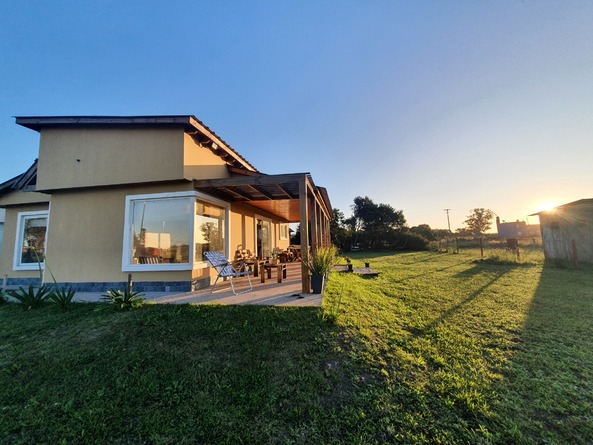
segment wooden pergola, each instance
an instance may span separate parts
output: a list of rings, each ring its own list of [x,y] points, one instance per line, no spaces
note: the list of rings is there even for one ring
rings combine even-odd
[[[229,170],[232,174],[242,175],[226,178],[214,179],[194,180],[194,188],[205,193],[219,197],[227,201],[236,202],[243,202],[277,216],[289,223],[300,223],[301,251],[305,259],[310,248],[313,253],[317,248],[330,245],[330,221],[334,216],[326,189],[315,185],[310,173],[297,173],[274,175],[269,175],[246,171],[242,169],[228,166]],[[301,267],[302,271],[302,293],[310,293],[309,272],[304,260]]]

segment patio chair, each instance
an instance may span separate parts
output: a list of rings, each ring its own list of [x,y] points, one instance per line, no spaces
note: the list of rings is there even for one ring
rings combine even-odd
[[[220,278],[229,278],[232,291],[236,295],[242,294],[251,291],[253,287],[251,282],[249,269],[244,263],[239,270],[235,269],[231,263],[227,260],[221,252],[204,252],[204,255],[210,264],[216,271],[218,275],[211,289],[212,294],[217,283]],[[242,292],[236,293],[234,286],[233,279],[237,278],[242,276],[246,276],[249,283],[249,289]]]

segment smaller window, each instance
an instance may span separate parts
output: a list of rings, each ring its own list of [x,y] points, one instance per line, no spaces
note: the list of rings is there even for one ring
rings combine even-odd
[[[279,239],[282,240],[288,240],[289,236],[289,224],[287,223],[280,223],[279,226]]]
[[[48,211],[42,211],[38,212],[22,212],[18,214],[17,231],[14,260],[14,270],[34,270],[39,267],[39,263],[43,264],[46,244],[46,238],[48,215]]]

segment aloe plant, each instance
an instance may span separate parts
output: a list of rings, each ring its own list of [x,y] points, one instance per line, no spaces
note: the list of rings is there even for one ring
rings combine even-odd
[[[131,286],[126,286],[123,292],[121,290],[115,289],[108,290],[102,297],[102,299],[107,301],[113,305],[120,310],[124,310],[133,308],[141,306],[144,304],[145,298],[142,298],[143,294],[137,291],[135,292],[129,287]]]

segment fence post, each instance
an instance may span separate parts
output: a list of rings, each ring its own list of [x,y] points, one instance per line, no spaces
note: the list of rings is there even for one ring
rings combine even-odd
[[[483,238],[480,238],[480,245],[481,257],[483,260],[484,255],[483,248]]]
[[[132,278],[132,274],[128,274],[128,280],[127,284],[130,294],[132,291],[133,282]]]
[[[574,239],[573,238],[571,242],[572,246],[572,252],[573,262],[578,269],[579,265],[577,251],[576,240]]]

